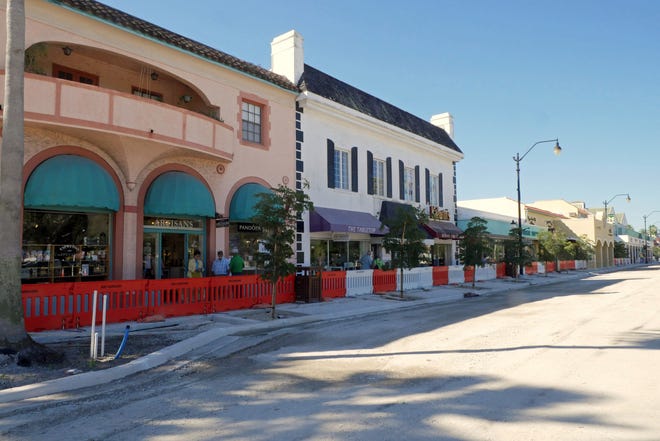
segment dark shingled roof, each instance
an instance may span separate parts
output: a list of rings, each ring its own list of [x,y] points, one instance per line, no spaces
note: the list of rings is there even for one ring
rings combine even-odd
[[[296,85],[284,77],[251,63],[244,61],[208,46],[185,37],[126,13],[93,0],[51,0],[53,3],[71,8],[123,28],[127,29],[200,56],[207,59],[227,66],[291,91],[298,91]]]
[[[447,147],[460,153],[463,153],[450,137],[445,130],[430,123],[412,114],[402,110],[386,102],[332,77],[308,65],[304,65],[304,72],[299,81],[299,86],[302,90],[311,92],[382,121]]]

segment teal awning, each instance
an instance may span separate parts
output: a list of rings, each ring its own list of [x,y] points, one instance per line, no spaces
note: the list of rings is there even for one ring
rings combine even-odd
[[[32,173],[27,182],[24,194],[24,207],[30,209],[52,209],[56,210],[77,209],[112,211],[119,211],[119,194],[116,186],[110,175],[101,166],[89,159],[74,155],[60,155],[51,158],[40,164]]]
[[[166,172],[155,179],[150,186],[145,199],[144,215],[161,215],[215,217],[215,206],[213,197],[205,185],[196,178],[183,172]]]
[[[517,223],[513,224],[509,222],[499,220],[487,219],[483,219],[487,221],[486,225],[488,234],[494,236],[508,237],[512,228],[517,228]],[[532,225],[523,224],[523,238],[535,239],[540,231],[546,231],[547,229]],[[457,223],[461,229],[465,230],[470,220],[466,219],[467,220],[459,220]]]
[[[241,186],[232,197],[229,213],[229,222],[250,222],[255,213],[254,211],[254,207],[257,201],[257,194],[262,193],[272,193],[272,191],[262,185],[254,183],[248,183]]]

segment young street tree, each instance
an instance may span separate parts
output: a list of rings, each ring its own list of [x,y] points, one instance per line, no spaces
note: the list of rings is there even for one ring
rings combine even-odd
[[[21,217],[22,205],[21,194],[24,151],[24,78],[25,14],[24,0],[8,0],[6,4],[7,15],[6,68],[5,74],[2,143],[0,147],[0,240],[0,305],[0,346],[15,351],[32,345],[32,341],[25,329],[22,310],[20,273],[21,263],[21,225],[18,221]]]
[[[568,242],[564,233],[555,231],[542,231],[538,233],[539,249],[539,255],[540,259],[546,262],[550,262],[551,261],[556,263],[556,271],[559,271],[559,265],[558,261],[563,258],[567,257],[566,246]]]
[[[465,269],[471,267],[475,267],[475,276],[472,281],[472,287],[475,287],[476,273],[476,266],[484,267],[484,258],[490,253],[491,245],[487,230],[487,221],[479,217],[472,217],[468,223],[466,228],[461,236],[459,243],[459,257],[463,263]]]
[[[258,267],[264,271],[259,277],[270,282],[272,287],[271,312],[271,318],[276,318],[277,283],[280,279],[295,273],[296,269],[290,258],[294,255],[293,244],[295,240],[297,222],[304,211],[313,209],[313,204],[305,192],[298,190],[294,190],[280,184],[275,190],[257,194],[257,202],[255,206],[255,214],[251,220],[260,226],[268,236],[268,240],[263,243],[265,253],[260,253],[256,256]]]
[[[399,208],[395,211],[394,216],[385,223],[389,227],[389,231],[383,238],[383,247],[391,253],[393,268],[400,268],[400,297],[403,298],[403,281],[404,269],[409,269],[417,267],[420,261],[420,257],[426,248],[423,241],[428,236],[419,226],[427,220],[427,214],[422,210],[411,206],[409,209]]]
[[[594,246],[593,242],[585,235],[582,235],[574,241],[569,241],[566,243],[565,250],[568,255],[573,259],[578,260],[591,260],[595,253]]]
[[[528,244],[523,241],[522,251],[519,246],[519,229],[517,226],[510,229],[509,234],[509,238],[505,240],[504,247],[504,261],[507,265],[507,267],[512,271],[507,271],[508,275],[518,278],[522,268],[526,265],[532,262],[532,255],[529,250]]]

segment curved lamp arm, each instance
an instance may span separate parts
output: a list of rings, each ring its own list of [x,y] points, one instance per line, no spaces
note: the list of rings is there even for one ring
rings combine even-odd
[[[534,143],[521,157],[519,153],[514,157],[514,161],[518,162],[522,161],[527,154],[537,145],[542,143],[555,142],[556,144],[553,150],[556,155],[558,155],[561,153],[562,149],[559,144],[557,139],[553,139],[549,140],[539,141],[535,143]]]

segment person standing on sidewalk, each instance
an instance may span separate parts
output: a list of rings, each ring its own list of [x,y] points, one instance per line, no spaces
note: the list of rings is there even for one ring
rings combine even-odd
[[[199,278],[203,277],[204,268],[203,263],[201,257],[201,253],[199,250],[195,250],[193,257],[189,260],[188,267],[188,271],[187,273],[188,277]]]
[[[369,250],[361,257],[360,262],[361,266],[359,267],[364,270],[365,269],[371,269],[372,267],[373,261],[372,256],[372,252],[373,251]]]
[[[229,268],[231,275],[241,275],[243,271],[244,266],[244,262],[237,249],[232,249],[232,255],[231,259],[229,263]]]
[[[217,256],[213,263],[212,268],[212,274],[215,276],[225,276],[229,275],[229,259],[225,258],[223,251],[218,251]]]

